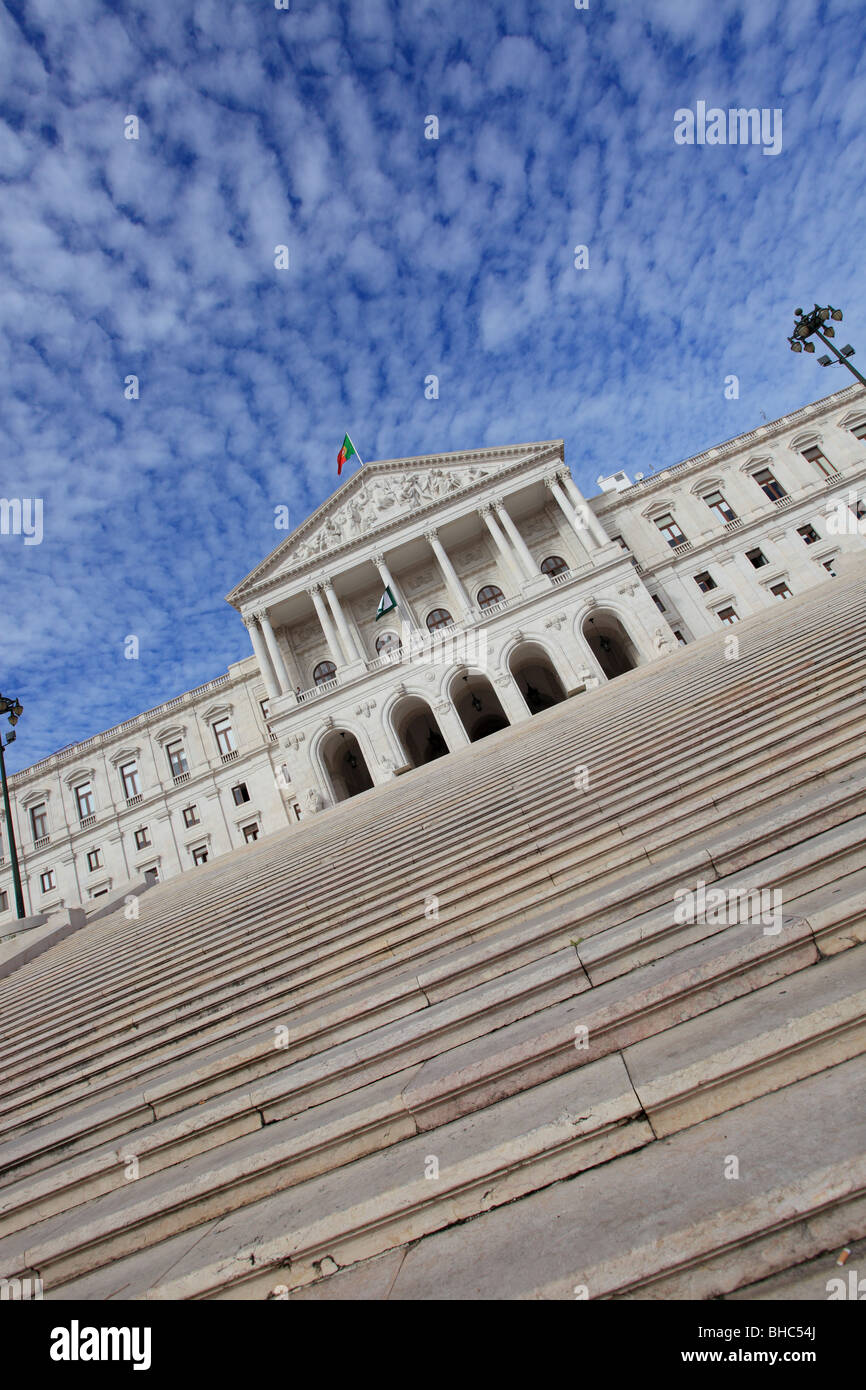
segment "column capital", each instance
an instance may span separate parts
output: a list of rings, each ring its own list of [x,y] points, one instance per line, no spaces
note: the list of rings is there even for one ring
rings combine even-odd
[[[371,556],[371,562],[376,566],[383,565],[385,562],[385,557],[383,552],[377,552]]]
[[[483,518],[489,515],[491,510],[491,503],[484,503],[476,509],[479,517]]]
[[[306,586],[305,587],[305,591],[311,599],[318,595],[322,586],[320,582],[313,582]]]
[[[435,528],[427,529],[424,534],[426,539],[431,543],[438,539],[438,530]]]
[[[247,613],[241,615],[245,627],[250,630],[257,626],[258,622],[258,618],[256,614]]]
[[[546,487],[552,491],[560,484],[560,472],[555,472],[544,476],[543,482]]]
[[[263,626],[268,619],[267,609],[256,610],[252,615],[254,621]]]

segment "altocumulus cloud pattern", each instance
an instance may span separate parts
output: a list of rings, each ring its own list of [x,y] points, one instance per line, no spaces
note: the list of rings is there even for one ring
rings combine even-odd
[[[591,494],[600,471],[659,468],[846,384],[787,352],[794,304],[844,301],[849,320],[864,322],[866,302],[856,263],[864,242],[864,45],[861,0],[655,0],[447,3],[443,0],[293,0],[285,11],[265,0],[6,0],[0,8],[3,497],[44,499],[43,543],[1,535],[3,681],[28,709],[9,763],[17,768],[206,680],[250,651],[241,625],[219,598],[275,543],[274,508],[285,505],[295,525],[336,486],[336,452],[347,430],[366,460],[563,435],[578,485]],[[756,146],[676,144],[674,111],[697,105],[783,111],[784,144],[773,159]],[[139,636],[139,660],[124,660],[124,635]]]

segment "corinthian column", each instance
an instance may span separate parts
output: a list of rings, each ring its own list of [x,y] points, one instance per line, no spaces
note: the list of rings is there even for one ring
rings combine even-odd
[[[490,504],[485,504],[478,509],[478,514],[484,521],[502,557],[508,571],[519,586],[522,580],[522,568],[517,558],[492,512]]]
[[[243,622],[249,633],[255,656],[264,681],[269,699],[274,700],[281,692],[263,638],[257,619],[254,615],[243,615]]]
[[[333,588],[330,580],[324,579],[323,585],[326,598],[336,621],[343,647],[345,651],[347,662],[360,661],[361,657],[349,627],[339,598]]]
[[[556,476],[545,477],[545,484],[556,501],[572,529],[577,535],[588,552],[596,550],[598,546],[584,519],[583,513],[587,510],[584,504],[581,510],[576,511]]]
[[[539,571],[527,546],[501,500],[497,500],[492,504],[516,553],[523,568],[527,579],[533,579],[538,576]]]
[[[334,663],[338,667],[346,663],[346,659],[341,648],[338,637],[327,608],[317,585],[313,585],[306,590],[312,601],[323,632],[330,656]]]
[[[288,692],[291,688],[291,684],[280,649],[267,612],[261,611],[255,614],[262,630],[276,678],[281,693]]]
[[[457,605],[462,610],[460,614],[461,618],[468,616],[471,610],[471,602],[461,581],[438,537],[437,531],[433,529],[424,533],[425,537],[431,545],[447,587],[457,601]]]
[[[588,529],[597,546],[601,547],[610,543],[610,538],[606,533],[600,521],[574,482],[569,471],[565,469],[560,472],[558,476],[566,495],[571,501],[580,516],[585,516]]]

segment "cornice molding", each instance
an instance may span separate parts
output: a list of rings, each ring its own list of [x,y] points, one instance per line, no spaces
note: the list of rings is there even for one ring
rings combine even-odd
[[[261,571],[279,567],[294,546],[300,543],[351,496],[344,489],[355,483],[355,489],[375,474],[386,476],[390,473],[412,471],[463,463],[469,465],[515,458],[512,464],[497,471],[495,481],[498,487],[502,481],[518,476],[522,470],[562,458],[563,440],[553,440],[534,445],[522,445],[448,455],[427,456],[366,465],[330,497],[227,595],[227,602],[239,609],[241,602],[261,601],[275,589],[290,582],[295,583],[320,568],[323,556],[315,555],[270,577]],[[327,552],[327,563],[332,566],[374,539],[386,549],[385,538],[415,524],[426,515],[432,516],[444,508],[482,493],[494,480],[487,476],[445,499],[437,499],[372,527],[362,539],[357,537],[336,546]],[[537,450],[527,455],[527,448]]]
[[[768,444],[794,427],[807,424],[816,419],[826,417],[834,410],[851,403],[862,394],[862,388],[855,384],[829,396],[802,407],[798,410],[668,467],[660,470],[658,474],[634,484],[620,493],[610,496],[609,505],[605,505],[609,494],[602,494],[593,498],[600,512],[614,511],[624,500],[633,501],[638,497],[670,486],[673,475],[699,469],[709,462],[726,460],[755,444]]]

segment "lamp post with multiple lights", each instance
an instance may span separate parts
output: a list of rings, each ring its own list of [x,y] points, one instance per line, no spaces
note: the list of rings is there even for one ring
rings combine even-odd
[[[2,780],[2,790],[10,857],[12,866],[16,903],[16,912],[18,920],[26,916],[13,823],[9,797],[4,755],[5,747],[17,738],[14,729],[22,712],[22,705],[17,699],[11,700],[0,695],[0,714],[8,713],[11,731],[7,733],[5,745],[0,735],[0,780]]]
[[[829,320],[840,321],[844,318],[842,310],[829,305],[821,307],[816,304],[811,312],[805,314],[800,307],[795,310],[795,324],[793,333],[788,339],[792,351],[814,353],[816,348],[810,340],[813,335],[817,336],[836,358],[840,364],[846,367],[860,383],[866,386],[866,379],[849,361],[856,351],[850,344],[839,350],[831,340],[835,335],[835,330]],[[829,355],[824,355],[818,359],[820,365],[825,366],[835,365]]]

